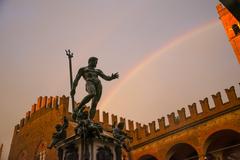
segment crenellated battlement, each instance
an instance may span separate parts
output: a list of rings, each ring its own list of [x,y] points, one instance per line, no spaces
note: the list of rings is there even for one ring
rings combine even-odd
[[[101,115],[97,109],[94,119],[94,121],[101,124],[105,130],[112,130],[112,125],[121,122],[125,122],[125,131],[130,134],[133,138],[131,145],[134,149],[138,146],[167,136],[180,131],[199,124],[237,109],[240,109],[240,98],[236,94],[235,89],[233,86],[225,90],[228,101],[224,103],[223,102],[220,91],[215,94],[211,96],[215,106],[210,107],[208,98],[203,98],[205,99],[199,101],[200,106],[202,110],[201,112],[198,111],[196,102],[186,108],[182,108],[178,110],[176,115],[174,112],[167,114],[168,125],[166,122],[165,117],[160,117],[157,121],[153,121],[147,125],[132,121],[133,120],[126,120],[125,118],[112,114],[111,115],[107,112],[103,111]],[[38,97],[37,104],[33,104],[31,111],[26,112],[26,117],[20,120],[19,124],[15,126],[15,133],[18,133],[21,128],[25,126],[28,122],[33,120],[43,114],[55,109],[55,110],[59,110],[59,108],[65,109],[64,114],[69,113],[68,110],[69,97],[63,96],[59,98],[58,96],[54,97],[43,97]],[[188,109],[190,115],[187,117],[186,110]],[[39,112],[43,112],[42,114],[38,114]],[[158,127],[155,126],[158,125]]]
[[[177,110],[177,114],[176,116],[174,112],[172,113],[167,115],[167,117],[169,124],[167,125],[165,121],[165,117],[163,117],[159,119],[158,120],[159,129],[156,129],[156,122],[154,121],[148,124],[148,126],[143,125],[134,130],[133,135],[137,135],[138,136],[133,136],[133,140],[131,144],[132,147],[135,148],[139,145],[154,141],[154,140],[163,138],[174,133],[181,131],[188,128],[205,122],[209,120],[235,110],[240,109],[240,97],[237,97],[234,86],[233,86],[228,89],[225,89],[226,95],[228,99],[228,101],[224,103],[223,102],[220,91],[215,94],[216,95],[212,95],[213,103],[214,101],[214,106],[210,108],[209,102],[209,98],[203,98],[205,99],[199,101],[201,106],[202,112],[198,112],[196,103],[192,103],[194,104],[188,106],[188,107],[190,114],[187,118],[186,113],[186,109],[184,108]]]
[[[69,113],[68,109],[69,103],[69,97],[64,96],[60,97],[56,96],[55,97],[51,97],[43,96],[45,97],[40,96],[37,100],[37,103],[32,105],[31,110],[26,112],[26,116],[20,120],[20,123],[15,126],[15,130],[14,132],[15,134],[20,132],[21,130],[28,122],[33,121],[39,117],[53,110],[62,110],[62,111],[66,116],[66,113]],[[103,127],[104,129],[109,131],[112,129],[112,125],[120,122],[124,122],[125,124],[125,131],[132,133],[138,128],[140,128],[141,124],[137,122],[136,123],[137,128],[133,127],[135,122],[128,120],[128,129],[126,126],[126,119],[122,117],[118,117],[117,115],[111,114],[111,115],[107,112],[103,111],[101,115],[99,110],[97,110],[94,118],[94,122],[100,123]],[[89,107],[86,108],[89,110]],[[72,120],[70,117],[70,121]]]
[[[59,110],[60,106],[62,106],[61,108],[64,113],[68,111],[68,106],[69,98],[63,95],[62,97],[54,96],[56,97],[49,96],[51,97],[44,96],[43,98],[42,96],[38,97],[37,102],[38,103],[33,104],[31,108],[31,111],[27,111],[26,114],[25,118],[23,118],[19,121],[21,122],[15,126],[14,132],[15,134],[19,132],[29,121],[33,121],[33,120],[54,109]]]

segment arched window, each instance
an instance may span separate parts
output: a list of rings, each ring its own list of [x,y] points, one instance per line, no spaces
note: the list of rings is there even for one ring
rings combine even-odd
[[[233,24],[232,27],[233,30],[235,35],[238,36],[236,35],[240,34],[240,29],[238,25],[237,24]]]
[[[165,159],[170,160],[198,160],[199,158],[198,159],[198,154],[196,150],[190,145],[186,143],[180,143],[175,145],[168,151],[167,156],[167,158]]]
[[[21,151],[17,158],[19,160],[28,160],[27,152],[25,151]]]
[[[47,145],[46,142],[41,142],[36,151],[35,156],[35,160],[46,160],[46,155],[47,157],[46,153],[47,149]]]
[[[240,133],[237,132],[232,130],[226,129],[227,130],[222,130],[215,133],[210,136],[209,136],[204,145],[206,153],[206,157],[210,156],[209,157],[211,158],[205,158],[208,160],[222,159],[231,160],[239,160],[240,158]]]
[[[142,156],[139,160],[157,160],[154,156],[150,155],[146,155]]]

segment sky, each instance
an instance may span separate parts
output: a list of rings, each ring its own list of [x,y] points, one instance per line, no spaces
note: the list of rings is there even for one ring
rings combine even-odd
[[[71,49],[74,54],[73,62],[73,72],[75,76],[79,67],[87,66],[88,57],[95,56],[99,58],[98,67],[107,74],[119,72],[120,78],[109,83],[102,80],[103,88],[103,94],[98,109],[146,124],[181,108],[196,102],[200,111],[199,100],[221,91],[225,101],[227,100],[223,90],[234,85],[239,95],[240,67],[236,59],[215,8],[218,3],[218,0],[134,0],[100,0],[72,0],[68,1],[62,0],[39,0],[35,1],[29,0],[0,0],[0,70],[1,76],[0,91],[0,118],[0,143],[4,144],[3,155],[5,160],[8,154],[14,127],[37,100],[37,96],[56,96],[69,95],[69,75],[68,60],[65,54],[65,49]],[[74,98],[79,102],[86,94],[82,78]],[[210,97],[210,105],[214,106]]]

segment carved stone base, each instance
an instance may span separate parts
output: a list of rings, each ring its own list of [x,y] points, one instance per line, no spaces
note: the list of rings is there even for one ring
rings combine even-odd
[[[56,148],[58,152],[59,158],[59,160],[115,160],[117,159],[115,151],[116,145],[114,142],[114,139],[111,134],[110,134],[106,132],[102,132],[104,133],[100,136],[103,138],[99,139],[100,138],[86,139],[79,137],[81,136],[76,135],[63,140],[56,144]]]

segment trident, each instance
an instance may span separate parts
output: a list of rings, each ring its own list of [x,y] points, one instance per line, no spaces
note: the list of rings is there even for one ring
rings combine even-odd
[[[73,54],[70,50],[70,49],[66,50],[65,50],[67,57],[68,55],[69,62],[70,76],[70,88],[72,91],[73,85],[72,70],[72,64],[71,59],[73,56]],[[74,95],[71,95],[72,103],[72,110],[73,112],[75,107],[74,104]]]

